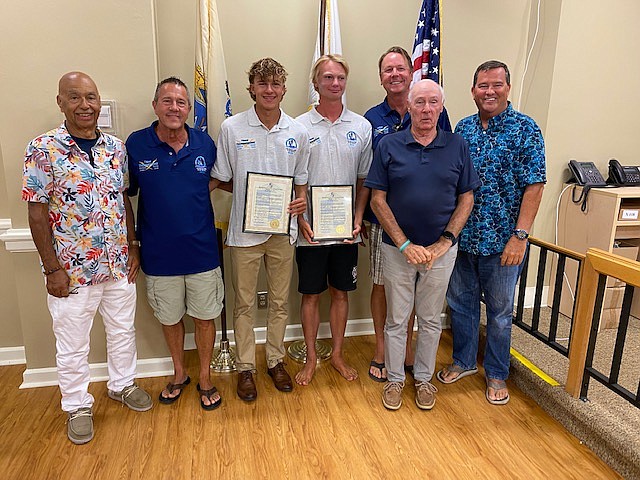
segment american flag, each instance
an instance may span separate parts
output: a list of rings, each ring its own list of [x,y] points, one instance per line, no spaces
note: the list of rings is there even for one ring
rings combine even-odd
[[[441,84],[442,75],[440,57],[440,9],[439,0],[423,0],[417,24],[412,55],[413,69],[413,81],[414,83],[422,79],[431,79]]]
[[[423,0],[418,19],[414,41],[414,45],[412,54],[413,70],[413,83],[423,79],[430,79],[442,85],[443,81],[440,46],[441,46],[440,0]],[[451,127],[446,109],[444,109],[440,116],[438,125],[442,130],[451,131]]]

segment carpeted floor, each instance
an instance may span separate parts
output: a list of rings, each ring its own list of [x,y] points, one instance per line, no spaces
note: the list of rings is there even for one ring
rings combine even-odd
[[[591,448],[597,454],[626,478],[640,478],[640,410],[605,387],[595,380],[590,381],[587,401],[572,398],[564,390],[569,360],[515,325],[512,332],[512,347],[539,368],[560,383],[560,387],[553,387],[541,379],[513,357],[511,379],[572,433]],[[640,380],[640,320],[632,318],[628,329],[618,383],[635,394]],[[603,374],[609,375],[617,329],[607,329],[599,331],[594,358],[594,367]],[[563,316],[558,329],[558,342],[566,346],[569,329],[569,319]],[[539,331],[548,333],[550,309],[546,308],[542,311]],[[525,323],[530,324],[531,309],[527,309],[524,316]]]

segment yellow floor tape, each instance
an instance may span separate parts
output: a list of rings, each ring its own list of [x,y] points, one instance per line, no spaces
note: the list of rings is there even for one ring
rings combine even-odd
[[[559,386],[560,384],[555,380],[544,372],[522,355],[514,349],[510,348],[510,353],[532,372],[546,382],[552,386]]]

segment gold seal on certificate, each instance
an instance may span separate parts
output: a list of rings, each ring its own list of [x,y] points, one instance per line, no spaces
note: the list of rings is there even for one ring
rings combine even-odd
[[[270,175],[253,172],[247,172],[245,211],[243,223],[243,232],[252,233],[263,233],[277,235],[289,235],[290,214],[286,211],[293,197],[293,189],[294,180],[291,176]]]
[[[352,238],[353,224],[353,185],[330,185],[326,186],[310,186],[311,213],[311,225],[314,235],[313,240],[340,240]]]

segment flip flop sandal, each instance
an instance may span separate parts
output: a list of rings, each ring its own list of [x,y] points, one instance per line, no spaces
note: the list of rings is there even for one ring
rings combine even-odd
[[[486,378],[487,386],[485,395],[488,402],[493,405],[504,405],[509,402],[510,398],[508,392],[506,397],[502,399],[491,399],[489,396],[489,387],[495,390],[506,389],[507,387],[505,380],[492,379]]]
[[[477,373],[479,369],[475,368],[466,370],[456,364],[451,364],[437,372],[436,376],[439,381],[444,384],[451,384],[463,378]],[[449,372],[458,374],[457,376],[451,379],[447,380],[444,378],[444,374]]]
[[[176,389],[181,391],[174,397],[167,397],[163,396],[162,391],[160,392],[159,397],[159,402],[163,404],[171,404],[178,400],[182,394],[184,388],[189,384],[190,384],[191,380],[188,375],[183,383],[178,384],[168,383],[166,388],[171,395]]]
[[[200,404],[203,409],[208,411],[213,410],[219,407],[222,402],[222,398],[219,398],[216,402],[206,405],[202,399],[202,396],[206,396],[211,402],[211,397],[217,392],[217,388],[214,386],[208,390],[204,390],[200,388],[199,382],[197,385],[197,389],[200,395]]]
[[[370,363],[370,367],[373,367],[379,369],[382,376],[382,371],[385,367],[385,363],[380,363],[373,360]],[[369,371],[369,376],[373,381],[381,383],[386,382],[387,382],[387,377],[377,377],[371,373],[370,369]]]

